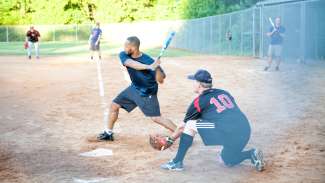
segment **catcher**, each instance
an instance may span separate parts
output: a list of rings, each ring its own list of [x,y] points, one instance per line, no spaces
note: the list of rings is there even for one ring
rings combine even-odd
[[[154,60],[148,55],[139,51],[140,44],[140,40],[134,36],[127,38],[127,39],[124,46],[124,50],[119,55],[121,62],[126,68],[129,74],[130,78],[132,82],[130,86],[120,93],[113,101],[110,107],[109,119],[108,124],[108,128],[96,138],[99,140],[110,141],[114,141],[113,132],[113,128],[116,121],[117,121],[120,108],[124,109],[128,112],[130,112],[138,106],[142,112],[153,121],[161,125],[172,132],[175,132],[176,126],[171,120],[161,117],[159,102],[157,96],[158,89],[158,85],[157,81],[162,84],[166,76],[163,70],[160,66],[160,60]]]
[[[191,147],[195,134],[199,133],[205,145],[212,146],[218,145],[223,146],[221,157],[225,165],[231,167],[239,164],[245,160],[250,160],[258,171],[262,171],[264,167],[263,155],[261,151],[256,149],[244,150],[245,147],[249,140],[251,131],[249,122],[237,105],[233,97],[227,91],[212,88],[212,78],[209,72],[205,70],[199,70],[193,75],[189,76],[189,79],[195,80],[194,87],[194,92],[200,95],[191,103],[188,109],[183,123],[174,134],[172,139],[176,139],[181,134],[178,151],[175,157],[167,163],[160,165],[162,169],[183,171],[183,161],[187,151]],[[165,137],[153,136],[151,139],[151,143],[158,149],[167,149],[172,143],[168,142]]]

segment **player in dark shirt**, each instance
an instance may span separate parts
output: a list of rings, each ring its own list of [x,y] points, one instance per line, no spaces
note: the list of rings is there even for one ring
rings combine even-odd
[[[34,26],[30,26],[30,30],[27,31],[26,36],[25,42],[28,44],[27,50],[28,52],[28,58],[31,59],[31,47],[34,46],[35,50],[36,57],[38,60],[39,56],[39,48],[40,34],[35,28],[34,30]]]
[[[158,83],[156,82],[162,83],[165,77],[165,74],[160,66],[160,60],[154,60],[148,55],[139,51],[140,44],[140,40],[136,37],[129,37],[126,41],[124,49],[119,55],[121,62],[126,68],[129,74],[132,83],[114,99],[111,105],[109,117],[108,128],[104,130],[105,131],[98,136],[98,140],[104,140],[113,141],[113,129],[114,125],[118,118],[119,109],[122,108],[129,112],[130,112],[138,106],[145,116],[149,117],[155,122],[163,126],[172,132],[174,132],[177,126],[171,121],[161,116],[159,102],[157,97],[158,87]]]
[[[264,167],[263,155],[261,151],[256,149],[244,150],[245,147],[249,140],[251,131],[249,123],[246,117],[237,105],[230,93],[224,90],[212,88],[212,78],[209,72],[205,70],[198,70],[195,75],[189,76],[189,79],[195,80],[194,89],[199,96],[195,98],[189,107],[185,116],[183,125],[175,132],[177,134],[178,130],[181,135],[178,151],[174,159],[165,164],[161,165],[161,168],[169,170],[183,170],[183,161],[186,153],[192,144],[195,134],[199,133],[205,145],[210,146],[214,146],[218,145],[223,146],[221,157],[225,165],[230,167],[238,164],[245,160],[250,160],[258,171],[262,171]],[[173,138],[178,138],[175,135]]]

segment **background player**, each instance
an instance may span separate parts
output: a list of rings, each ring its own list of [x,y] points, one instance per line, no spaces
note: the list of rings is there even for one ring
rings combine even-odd
[[[189,79],[195,80],[194,87],[194,92],[200,95],[191,103],[188,109],[184,120],[184,124],[178,129],[182,129],[178,151],[174,159],[165,164],[161,165],[161,168],[171,170],[183,170],[183,161],[186,153],[192,144],[195,134],[199,133],[205,145],[219,145],[223,146],[221,157],[225,165],[230,167],[238,164],[245,160],[250,160],[255,166],[258,171],[262,171],[264,167],[263,156],[261,151],[254,149],[244,151],[244,149],[249,140],[251,131],[249,123],[245,115],[241,112],[234,99],[227,91],[212,88],[212,78],[209,72],[205,70],[198,70],[195,75],[189,76]]]
[[[177,126],[171,121],[162,117],[161,116],[159,102],[157,97],[158,87],[157,79],[161,84],[166,76],[162,69],[159,65],[160,61],[159,59],[155,61],[148,55],[139,51],[140,44],[140,40],[135,36],[127,38],[124,46],[124,50],[119,55],[121,62],[126,68],[129,74],[131,81],[131,85],[119,94],[113,101],[110,108],[109,120],[108,125],[108,129],[105,129],[98,137],[99,140],[106,140],[113,141],[113,129],[114,125],[118,118],[119,110],[121,108],[125,109],[128,112],[130,112],[138,106],[144,114],[146,116],[151,118],[151,120],[163,126],[172,132],[174,132]]]
[[[27,32],[26,35],[25,42],[27,42],[28,46],[27,50],[28,58],[31,59],[31,50],[32,48],[30,47],[34,46],[35,50],[35,54],[37,59],[39,59],[39,46],[40,38],[40,34],[36,29],[35,31],[34,26],[30,26],[30,28]]]
[[[102,34],[102,30],[100,28],[100,23],[98,22],[96,22],[96,24],[95,28],[92,29],[89,39],[89,43],[91,54],[91,59],[93,60],[95,50],[96,51],[98,52],[98,56],[100,60],[101,59],[100,42],[100,41]]]
[[[276,68],[275,68],[278,72],[281,60],[283,40],[285,29],[281,24],[281,20],[278,16],[275,20],[275,25],[271,27],[270,28],[268,33],[266,35],[270,37],[270,43],[268,51],[268,58],[269,56],[268,65],[264,69],[266,72],[271,66],[273,57],[275,60],[276,58]]]

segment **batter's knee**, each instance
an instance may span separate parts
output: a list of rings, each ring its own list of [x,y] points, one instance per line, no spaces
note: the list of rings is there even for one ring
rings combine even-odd
[[[121,107],[120,105],[113,102],[112,103],[110,107],[110,111],[113,112],[118,112]]]
[[[156,123],[161,123],[161,116],[156,116],[158,117],[150,117],[151,120]]]

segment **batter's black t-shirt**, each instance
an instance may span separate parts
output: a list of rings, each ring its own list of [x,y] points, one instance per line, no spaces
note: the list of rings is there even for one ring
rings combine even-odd
[[[132,82],[132,86],[136,88],[139,92],[140,90],[141,96],[143,96],[156,95],[158,91],[158,84],[156,81],[155,75],[155,71],[149,70],[138,70],[126,66],[128,72],[131,80]],[[154,63],[154,59],[152,58],[148,55],[144,53],[138,58],[133,58],[129,55],[122,51],[119,55],[122,65],[123,63],[123,66],[127,59],[131,59],[140,63],[148,65]]]

